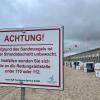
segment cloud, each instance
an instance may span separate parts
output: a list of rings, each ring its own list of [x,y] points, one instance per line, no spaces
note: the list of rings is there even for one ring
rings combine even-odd
[[[63,25],[65,29],[64,38],[64,45],[66,51],[69,48],[74,48],[72,52],[76,50],[76,52],[80,52],[80,51],[89,49],[90,48],[100,47],[99,44],[100,40],[100,0],[3,0],[1,1],[0,2],[0,28],[4,28],[11,27],[9,28],[22,27],[29,27],[56,26],[61,26]],[[78,50],[75,49],[74,46],[76,43],[78,46]]]

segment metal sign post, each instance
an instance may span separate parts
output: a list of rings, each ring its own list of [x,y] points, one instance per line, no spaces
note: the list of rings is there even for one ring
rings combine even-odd
[[[25,100],[25,87],[21,87],[21,100]]]
[[[21,100],[25,100],[25,87],[21,87]],[[21,84],[23,84],[22,80],[20,83]]]

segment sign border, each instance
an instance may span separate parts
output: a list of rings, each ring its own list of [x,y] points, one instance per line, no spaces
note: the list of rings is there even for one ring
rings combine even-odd
[[[35,28],[31,29],[20,28],[12,29],[14,28],[10,29],[0,29],[0,33],[3,32],[19,32],[23,31],[21,32],[26,31],[45,31],[52,30],[50,31],[54,30],[58,30],[59,34],[59,59],[58,58],[59,65],[58,63],[59,67],[59,71],[58,72],[59,76],[58,74],[59,81],[59,85],[57,86],[58,85],[53,86],[55,85],[49,85],[43,84],[45,85],[41,84],[22,84],[18,83],[4,82],[0,82],[0,86],[1,84],[4,85],[2,84],[7,85],[12,85],[17,87],[18,86],[22,86],[22,85],[26,87],[27,86],[28,87],[29,86],[33,86],[33,88],[36,86],[42,87],[41,86],[45,87],[49,87],[53,88],[54,87],[59,89],[59,88],[63,89],[63,85],[62,87],[63,83],[64,82],[60,82],[64,80],[62,79],[61,81],[61,77],[63,77],[63,73],[64,71],[63,70],[65,69],[62,68],[62,73],[61,71],[61,67],[64,67],[63,66],[63,57],[62,59],[63,55],[63,49],[62,49],[63,45],[63,38],[62,40],[63,36],[64,27],[60,27],[54,28],[56,27],[53,28],[41,28],[33,29]],[[61,48],[62,50],[62,54],[61,54],[60,50],[61,52]],[[62,64],[61,66],[61,62],[62,60]]]

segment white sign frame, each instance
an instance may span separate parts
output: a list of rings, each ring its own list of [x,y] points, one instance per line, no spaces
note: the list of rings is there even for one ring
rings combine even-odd
[[[57,62],[59,66],[56,66],[58,70],[54,71],[59,73],[58,75],[57,73],[58,81],[57,79],[58,84],[57,82],[58,85],[41,84],[26,84],[26,83],[24,84],[15,82],[11,82],[7,81],[9,82],[4,81],[2,82],[0,78],[0,86],[9,86],[13,87],[11,86],[18,87],[22,87],[37,88],[52,89],[63,90],[64,84],[63,86],[64,82],[63,84],[64,78],[63,59],[63,46],[64,48],[63,43],[64,45],[63,41],[64,27],[46,27],[44,28],[17,28],[13,29],[15,28],[11,29],[0,29],[0,44],[1,42],[0,47],[1,49],[3,46],[7,46],[8,44],[9,43],[2,44],[4,34],[9,35],[9,33],[14,34],[12,33],[19,32],[30,32],[28,31],[33,32],[37,32],[35,33],[40,32],[44,32],[44,31],[52,33],[51,35],[51,39],[50,37],[51,41],[54,33],[54,32],[57,33],[57,37],[59,38],[57,38],[59,41],[57,42],[56,43],[56,39],[55,40],[56,44],[57,43],[59,52],[56,53],[58,53],[57,58],[58,56],[58,60]],[[14,43],[14,45],[11,44],[11,45],[8,46],[17,46],[18,44],[19,43]],[[2,56],[1,54],[0,58],[0,62],[1,62]],[[7,76],[6,72],[4,78],[7,77]],[[2,79],[3,78],[2,74],[0,74],[1,77],[2,75]],[[53,32],[53,33],[51,32],[52,30]],[[56,61],[52,62],[55,63],[55,62]],[[38,76],[41,77],[41,76],[42,75]],[[1,72],[3,69],[2,67],[2,69]],[[11,64],[10,62],[9,64]]]

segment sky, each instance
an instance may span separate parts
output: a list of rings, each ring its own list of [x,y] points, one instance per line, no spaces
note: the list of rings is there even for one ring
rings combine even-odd
[[[81,52],[100,47],[100,5],[100,0],[0,0],[0,28],[15,28],[32,27],[36,27],[55,26],[64,26],[64,51],[66,55],[73,54]]]

